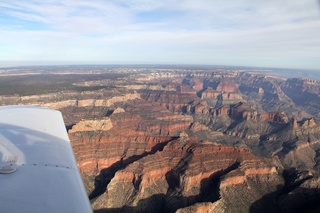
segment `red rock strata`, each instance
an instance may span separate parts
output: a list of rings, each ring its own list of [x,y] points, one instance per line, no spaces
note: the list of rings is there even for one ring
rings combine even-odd
[[[92,200],[94,209],[104,211],[122,210],[126,212],[139,211],[153,211],[157,212],[164,211],[173,212],[181,208],[192,205],[198,202],[207,201],[213,202],[219,199],[218,191],[224,189],[228,186],[241,185],[245,183],[247,176],[258,175],[262,176],[271,174],[278,175],[278,170],[271,164],[260,158],[255,157],[248,149],[230,147],[207,142],[197,142],[192,136],[188,136],[184,131],[190,129],[194,131],[207,130],[206,126],[193,121],[192,116],[171,113],[167,108],[156,103],[151,103],[141,100],[136,100],[120,105],[107,117],[84,120],[73,126],[69,134],[80,171],[86,183],[87,190]],[[219,185],[219,179],[225,174],[227,178]],[[219,113],[228,113],[227,108],[221,108]]]
[[[114,113],[106,119],[101,119],[82,121],[75,125],[69,132],[69,136],[73,146],[75,154],[80,170],[91,175],[96,174],[102,169],[108,167],[122,158],[135,155],[139,155],[150,150],[156,145],[179,135],[181,131],[187,129],[191,124],[193,120],[190,116],[175,115],[171,114],[164,108],[147,103],[142,103],[137,101],[125,107],[122,112]],[[143,107],[144,111],[136,110]],[[97,128],[94,130],[91,128]]]
[[[227,93],[233,93],[237,92],[237,89],[234,82],[226,81],[221,81],[218,85],[216,89],[217,91]]]
[[[240,184],[242,186],[248,177],[258,176],[262,178],[270,176],[278,176],[278,170],[273,166],[263,160],[252,155],[249,150],[217,145],[208,142],[204,143],[197,143],[190,140],[185,142],[180,139],[169,142],[162,150],[142,158],[122,169],[117,171],[106,188],[106,192],[101,195],[93,204],[94,209],[121,209],[128,212],[132,210],[140,212],[147,211],[153,211],[160,212],[162,211],[173,212],[182,207],[188,206],[202,200],[214,201],[218,199],[216,192],[219,188],[219,179],[222,175],[234,173],[237,174],[227,178],[220,184],[220,189]],[[255,199],[260,198],[256,195]]]
[[[140,73],[135,71],[124,78],[91,80],[71,83],[75,91],[63,91],[56,93],[26,96],[0,96],[0,105],[17,104],[29,104],[45,106],[62,111],[69,133],[74,152],[91,201],[96,212],[261,212],[281,212],[280,210],[295,210],[296,198],[292,196],[304,197],[307,201],[300,202],[301,206],[306,206],[310,197],[319,197],[315,191],[306,194],[300,187],[319,188],[319,179],[310,179],[320,171],[320,153],[319,148],[320,128],[318,124],[319,110],[319,82],[312,80],[291,79],[287,80],[237,71],[180,71],[158,69],[160,70],[146,70]],[[282,169],[279,159],[285,167],[310,170],[304,175],[282,176]],[[254,156],[249,150],[261,156],[274,156],[274,158],[262,158]]]

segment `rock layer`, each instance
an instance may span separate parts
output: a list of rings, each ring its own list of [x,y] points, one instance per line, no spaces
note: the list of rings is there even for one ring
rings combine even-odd
[[[89,197],[96,212],[238,212],[291,212],[308,204],[313,205],[317,200],[319,184],[320,153],[319,100],[319,82],[313,80],[291,79],[283,79],[240,71],[225,71],[219,67],[213,71],[206,69],[202,70],[147,68],[121,71],[119,75],[104,79],[105,75],[90,77],[82,81],[76,80],[66,87],[71,89],[37,95],[0,95],[0,105],[19,104],[39,105],[61,110],[63,114],[78,165],[86,186]]]

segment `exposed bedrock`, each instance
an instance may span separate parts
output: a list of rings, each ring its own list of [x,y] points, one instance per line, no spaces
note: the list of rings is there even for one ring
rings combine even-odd
[[[299,106],[303,106],[305,110],[309,113],[314,116],[320,117],[319,111],[320,103],[320,83],[319,81],[304,79],[289,79],[280,85],[281,88],[284,92],[295,104]]]
[[[194,121],[190,115],[173,114],[164,107],[156,104],[135,100],[115,109],[107,117],[83,120],[72,126],[69,134],[80,171],[84,180],[89,197],[96,212],[151,212],[174,212],[181,208],[192,206],[199,202],[207,202],[211,206],[221,202],[224,188],[246,184],[251,176],[278,175],[281,170],[281,165],[265,159],[255,157],[249,150],[219,145],[209,142],[198,142],[184,131],[190,128],[194,131],[207,130],[205,126]],[[255,194],[251,201],[261,198],[260,194]],[[250,208],[246,202],[244,209]],[[261,193],[268,193],[271,191],[262,191]]]
[[[105,118],[85,120],[81,121],[72,127],[69,131],[69,136],[72,143],[80,170],[85,171],[90,174],[94,174],[100,171],[101,169],[109,166],[123,158],[130,156],[137,155],[150,151],[154,146],[175,137],[179,136],[180,132],[190,127],[193,120],[191,116],[187,116],[169,113],[166,109],[158,106],[152,106],[147,103],[141,103],[141,101],[137,101],[122,108],[118,108],[112,112],[110,116]],[[142,107],[146,108],[142,111],[135,111]]]
[[[94,201],[93,205],[95,209],[100,209],[96,212],[110,212],[114,211],[131,212],[174,212],[180,208],[191,206],[199,202],[208,202],[213,203],[222,198],[221,189],[242,185],[252,177],[258,176],[267,179],[272,175],[277,176],[281,168],[280,164],[276,161],[272,163],[255,157],[247,149],[240,149],[207,143],[195,143],[191,141],[183,143],[180,138],[171,141],[162,149],[154,153],[149,153],[145,156],[118,170],[108,184],[104,193]],[[260,194],[255,195],[255,199],[259,199],[266,189],[262,189]],[[224,180],[220,185],[220,178]],[[250,207],[247,202],[246,208]],[[227,176],[232,173],[232,177]],[[268,192],[273,190],[268,188]]]
[[[141,93],[141,98],[142,98],[149,102],[155,102],[165,107],[171,111],[174,112],[186,112],[189,104],[196,101],[200,101],[200,100],[195,93],[182,93],[176,92],[158,91],[154,91],[146,90]]]
[[[95,212],[287,212],[302,211],[303,206],[307,206],[310,210],[317,210],[315,204],[319,201],[320,139],[319,115],[320,110],[319,97],[319,82],[310,80],[292,79],[284,79],[239,71],[213,71],[167,70],[146,70],[124,78],[89,80],[72,84],[75,90],[61,91],[54,93],[26,96],[16,95],[0,96],[0,105],[19,104],[27,104],[44,106],[60,110],[63,114],[76,159],[90,199]]]

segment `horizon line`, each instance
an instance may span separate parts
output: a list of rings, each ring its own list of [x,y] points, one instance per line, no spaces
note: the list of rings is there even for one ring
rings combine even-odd
[[[112,63],[100,62],[90,62],[86,63],[76,62],[72,62],[72,61],[64,63],[65,62],[58,62],[53,61],[49,62],[28,62],[24,63],[18,62],[0,61],[0,68],[6,68],[25,67],[58,66],[112,66],[199,66],[199,67],[203,66],[222,67],[244,68],[267,69],[280,69],[285,70],[308,71],[313,71],[320,72],[320,69],[301,68],[283,67],[274,67],[270,66],[270,67],[263,66],[241,65],[237,65],[215,64],[207,64],[189,63],[191,64],[183,63],[130,63],[116,62]],[[4,63],[6,64],[1,64]]]

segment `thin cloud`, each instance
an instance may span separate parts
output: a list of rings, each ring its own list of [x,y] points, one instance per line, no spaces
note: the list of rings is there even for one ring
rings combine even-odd
[[[277,65],[298,67],[296,58],[303,58],[305,62],[299,67],[306,66],[307,57],[319,57],[319,63],[312,63],[309,68],[320,69],[320,23],[318,5],[318,1],[312,0],[302,1],[298,0],[268,1],[242,0],[219,1],[215,0],[181,0],[177,1],[167,0],[115,0],[111,1],[95,0],[59,1],[13,0],[5,3],[1,2],[0,7],[2,11],[0,33],[0,57],[6,60],[28,59],[33,61],[38,60],[51,60],[55,61],[64,60],[89,62],[100,61],[107,63],[111,61],[129,61],[143,63],[149,60],[154,62],[219,64],[220,60],[234,65],[235,62],[250,65],[257,63],[252,61],[261,61],[261,66],[267,66],[266,62],[274,60]],[[286,58],[282,65],[275,57]],[[12,24],[8,20],[12,19],[18,23]],[[293,63],[288,63],[291,56]]]

